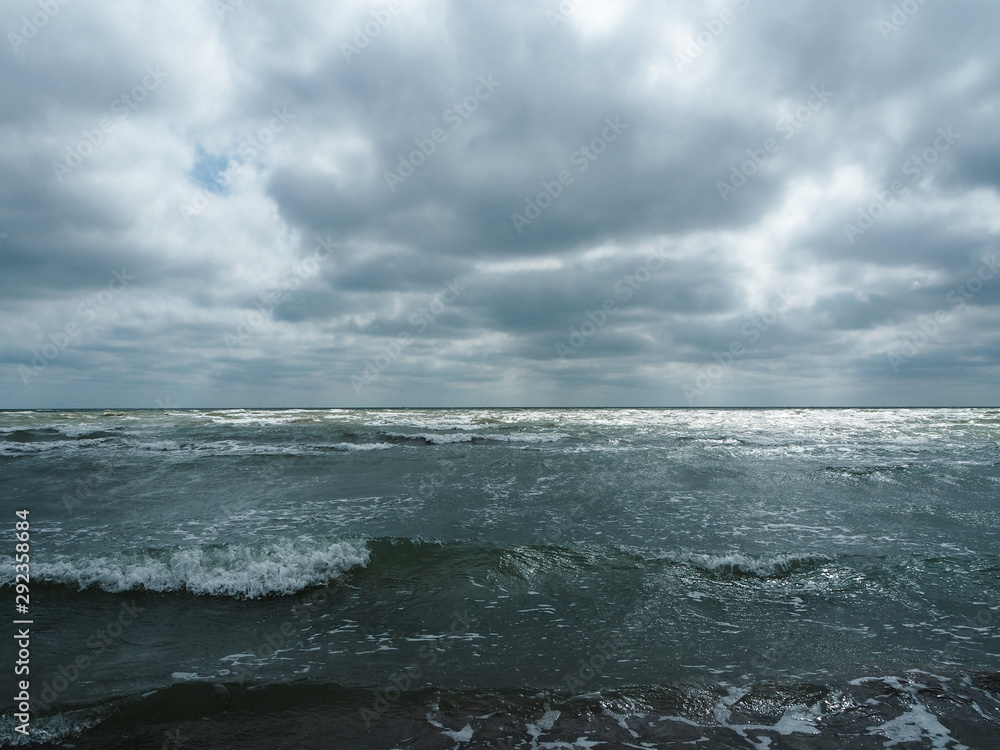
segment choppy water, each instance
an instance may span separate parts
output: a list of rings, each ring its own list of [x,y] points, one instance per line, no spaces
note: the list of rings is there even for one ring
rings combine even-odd
[[[258,738],[260,727],[279,726],[295,747],[568,747],[607,746],[810,747],[995,747],[1000,724],[1000,411],[983,409],[902,410],[483,410],[381,410],[57,411],[0,413],[0,498],[12,531],[15,509],[30,508],[32,539],[32,674],[35,740],[62,739],[84,747],[212,747],[275,747],[275,735]],[[0,742],[14,742],[10,678]],[[11,536],[2,596],[14,601]]]

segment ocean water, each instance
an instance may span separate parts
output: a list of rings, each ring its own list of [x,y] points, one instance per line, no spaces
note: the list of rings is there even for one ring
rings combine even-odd
[[[985,409],[693,409],[659,410],[588,409],[0,411],[0,500],[8,528],[0,592],[14,614],[14,511],[31,511],[31,738],[14,732],[14,639],[4,637],[0,744],[101,748],[331,747],[398,748],[997,748],[1000,743],[1000,411]]]

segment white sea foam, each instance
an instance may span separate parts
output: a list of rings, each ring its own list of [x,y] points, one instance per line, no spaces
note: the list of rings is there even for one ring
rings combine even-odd
[[[466,431],[464,432],[442,433],[406,433],[394,432],[386,433],[388,437],[419,440],[438,445],[472,442],[478,440],[494,442],[521,443],[546,443],[557,442],[570,436],[564,433],[518,433],[512,434]]]
[[[526,723],[526,732],[531,736],[531,746],[535,748],[539,747],[539,739],[542,734],[551,730],[560,716],[560,712],[555,710],[547,710],[543,716],[535,723]]]
[[[33,442],[8,442],[0,443],[0,455],[14,456],[64,450],[74,450],[101,445],[111,439],[106,437],[65,440],[57,440]]]
[[[884,747],[892,747],[904,743],[923,743],[926,738],[935,750],[946,750],[950,746],[956,750],[969,750],[966,746],[959,743],[951,736],[950,730],[943,726],[935,715],[919,702],[915,700],[907,712],[881,725],[869,728],[869,733],[884,736],[888,741],[884,743]]]
[[[311,455],[330,450],[348,452],[392,449],[394,445],[386,443],[354,443],[344,442],[301,445],[297,444],[256,444],[240,442],[235,440],[194,442],[181,444],[174,440],[141,441],[134,444],[135,449],[147,451],[181,452],[202,453],[209,455],[239,454],[252,455]]]
[[[441,733],[459,743],[467,743],[471,741],[473,736],[473,730],[470,724],[466,724],[462,730],[456,731],[446,729]]]
[[[718,555],[689,553],[680,555],[670,555],[667,559],[684,564],[688,564],[718,576],[752,575],[761,578],[766,578],[783,574],[802,566],[818,562],[827,562],[831,559],[822,555],[767,554],[754,556],[741,553],[733,553]]]
[[[326,444],[314,446],[315,447],[347,452],[378,450],[385,450],[394,448],[393,444],[379,443],[353,443],[341,442],[334,444]]]
[[[199,546],[162,551],[147,551],[102,557],[68,557],[33,565],[32,573],[42,581],[78,586],[82,589],[94,586],[113,593],[144,590],[161,592],[184,591],[196,594],[250,598],[291,594],[310,586],[332,581],[353,567],[368,565],[369,551],[363,541],[326,541],[300,539],[270,544]]]
[[[887,737],[884,747],[892,747],[904,743],[923,743],[926,739],[934,750],[970,750],[953,738],[949,729],[940,722],[937,716],[927,709],[917,697],[919,690],[928,687],[911,679],[892,676],[880,677],[863,677],[851,681],[850,685],[858,685],[868,682],[881,682],[891,688],[909,695],[910,704],[906,712],[880,725],[869,727],[869,734]],[[950,680],[919,670],[915,670],[910,674],[923,674],[945,682]]]
[[[15,730],[18,723],[12,712],[0,716],[0,747],[32,746],[42,743],[53,743],[59,745],[71,738],[75,737],[99,724],[115,711],[115,705],[110,703],[80,709],[63,711],[45,716],[33,716],[30,725],[30,739]],[[67,743],[64,747],[73,747]]]

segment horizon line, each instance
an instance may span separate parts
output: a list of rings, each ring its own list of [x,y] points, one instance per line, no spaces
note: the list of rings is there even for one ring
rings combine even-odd
[[[312,411],[335,410],[395,410],[402,409],[425,410],[500,409],[537,410],[553,409],[564,410],[605,410],[609,409],[632,410],[735,410],[739,409],[756,410],[782,410],[797,409],[820,410],[855,409],[881,410],[894,409],[1000,409],[1000,404],[992,405],[788,405],[773,406],[726,405],[644,406],[617,406],[613,405],[591,406],[525,406],[521,405],[491,406],[487,405],[469,406],[241,406],[203,406],[187,407],[177,406],[133,407],[110,406],[88,407],[63,406],[41,407],[0,407],[0,413],[30,411],[192,411],[273,410],[305,410]]]

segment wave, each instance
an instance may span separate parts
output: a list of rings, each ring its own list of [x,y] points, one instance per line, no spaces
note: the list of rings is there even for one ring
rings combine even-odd
[[[311,448],[331,450],[341,452],[351,452],[375,450],[385,450],[390,449],[394,446],[383,443],[357,443],[341,442],[334,444],[322,444],[311,446]]]
[[[573,576],[585,571],[634,570],[641,573],[651,568],[682,566],[721,580],[749,577],[768,579],[809,572],[814,567],[831,562],[829,557],[807,554],[704,554],[687,551],[665,551],[598,545],[514,545],[468,540],[446,541],[392,537],[345,540],[304,538],[246,545],[226,544],[131,551],[102,556],[64,555],[32,565],[32,575],[39,583],[66,586],[79,590],[98,589],[109,593],[142,592],[175,592],[246,599],[291,595],[313,586],[331,583],[351,571],[353,584],[377,586],[380,579],[395,580],[402,576],[439,581],[455,576],[497,576],[510,579],[532,580],[546,576]],[[5,576],[4,585],[11,584],[11,576]]]
[[[651,573],[679,579],[697,575],[722,586],[793,579],[796,583],[828,583],[831,577],[885,575],[895,578],[891,570],[912,565],[916,559],[848,554],[829,555],[801,552],[756,553],[736,551],[708,553],[684,549],[667,550],[596,544],[509,544],[471,540],[440,541],[431,539],[396,537],[333,539],[304,537],[295,540],[245,545],[225,544],[134,551],[102,556],[62,556],[32,565],[32,575],[42,584],[101,590],[116,594],[139,591],[170,592],[248,599],[292,595],[310,587],[328,584],[348,575],[349,584],[363,588],[395,587],[401,579],[422,581],[434,586],[445,580],[485,579],[532,582],[547,579],[571,580],[582,574],[601,578],[616,571],[634,577],[637,584]],[[977,570],[996,561],[975,560]],[[4,575],[3,586],[13,583],[12,572]]]
[[[854,480],[864,480],[869,479],[886,482],[894,482],[894,475],[909,470],[909,465],[896,464],[896,465],[837,466],[824,466],[823,471],[836,476]]]
[[[0,433],[0,456],[16,456],[56,450],[71,449],[103,444],[112,439],[120,437],[119,433],[102,430],[96,430],[78,425],[58,429],[49,427],[35,428],[18,428]]]
[[[110,446],[117,450],[171,453],[175,452],[199,455],[314,455],[332,452],[350,452],[384,450],[406,446],[437,446],[453,444],[528,444],[555,443],[570,437],[567,433],[499,432],[390,432],[380,428],[364,429],[343,429],[339,427],[315,432],[262,435],[254,434],[243,438],[209,439],[197,434],[176,434],[155,438],[126,431],[43,427],[11,430],[0,434],[0,456],[21,456],[50,451],[72,450]]]
[[[834,561],[829,556],[808,554],[801,555],[789,554],[777,554],[749,555],[741,553],[730,553],[723,555],[714,555],[689,553],[682,555],[669,557],[671,561],[692,566],[708,573],[714,577],[728,579],[743,577],[752,577],[764,579],[783,577],[793,572],[807,570]]]
[[[567,439],[570,435],[563,433],[533,433],[511,434],[463,432],[451,433],[413,433],[385,432],[384,438],[393,442],[408,444],[437,445],[443,445],[459,443],[552,443]]]
[[[112,433],[103,431],[75,430],[61,430],[53,428],[43,428],[25,429],[21,428],[6,432],[0,436],[0,441],[15,443],[28,443],[62,441],[69,439],[93,439],[116,436]]]
[[[75,586],[82,590],[94,587],[113,594],[134,591],[166,592],[183,591],[199,595],[226,596],[243,599],[293,594],[308,587],[334,581],[350,569],[369,564],[369,551],[363,541],[301,539],[265,544],[240,545],[228,544],[121,553],[102,557],[63,556],[52,561],[33,563],[32,576],[43,583]]]
[[[729,445],[746,445],[748,441],[735,437],[722,435],[720,436],[710,436],[694,435],[688,436],[679,436],[675,438],[677,442],[687,443],[687,442],[710,443]]]
[[[380,569],[389,568],[412,571],[431,566],[450,568],[467,574],[473,571],[504,575],[526,579],[561,572],[574,575],[582,571],[623,570],[643,571],[664,566],[694,569],[715,579],[726,580],[748,577],[762,579],[781,578],[800,573],[805,574],[818,567],[834,562],[834,558],[815,554],[752,554],[736,552],[721,554],[709,554],[686,551],[668,551],[606,545],[506,545],[495,543],[464,541],[439,542],[430,540],[394,538],[378,538],[368,541],[373,560],[365,575],[376,575]]]
[[[295,443],[280,444],[256,443],[242,443],[235,440],[192,442],[178,442],[174,440],[157,440],[131,443],[136,450],[159,452],[184,452],[211,455],[280,455],[303,456],[322,454],[330,451],[339,452],[349,452],[392,449],[392,445],[386,443],[368,442],[348,442],[299,444]]]

